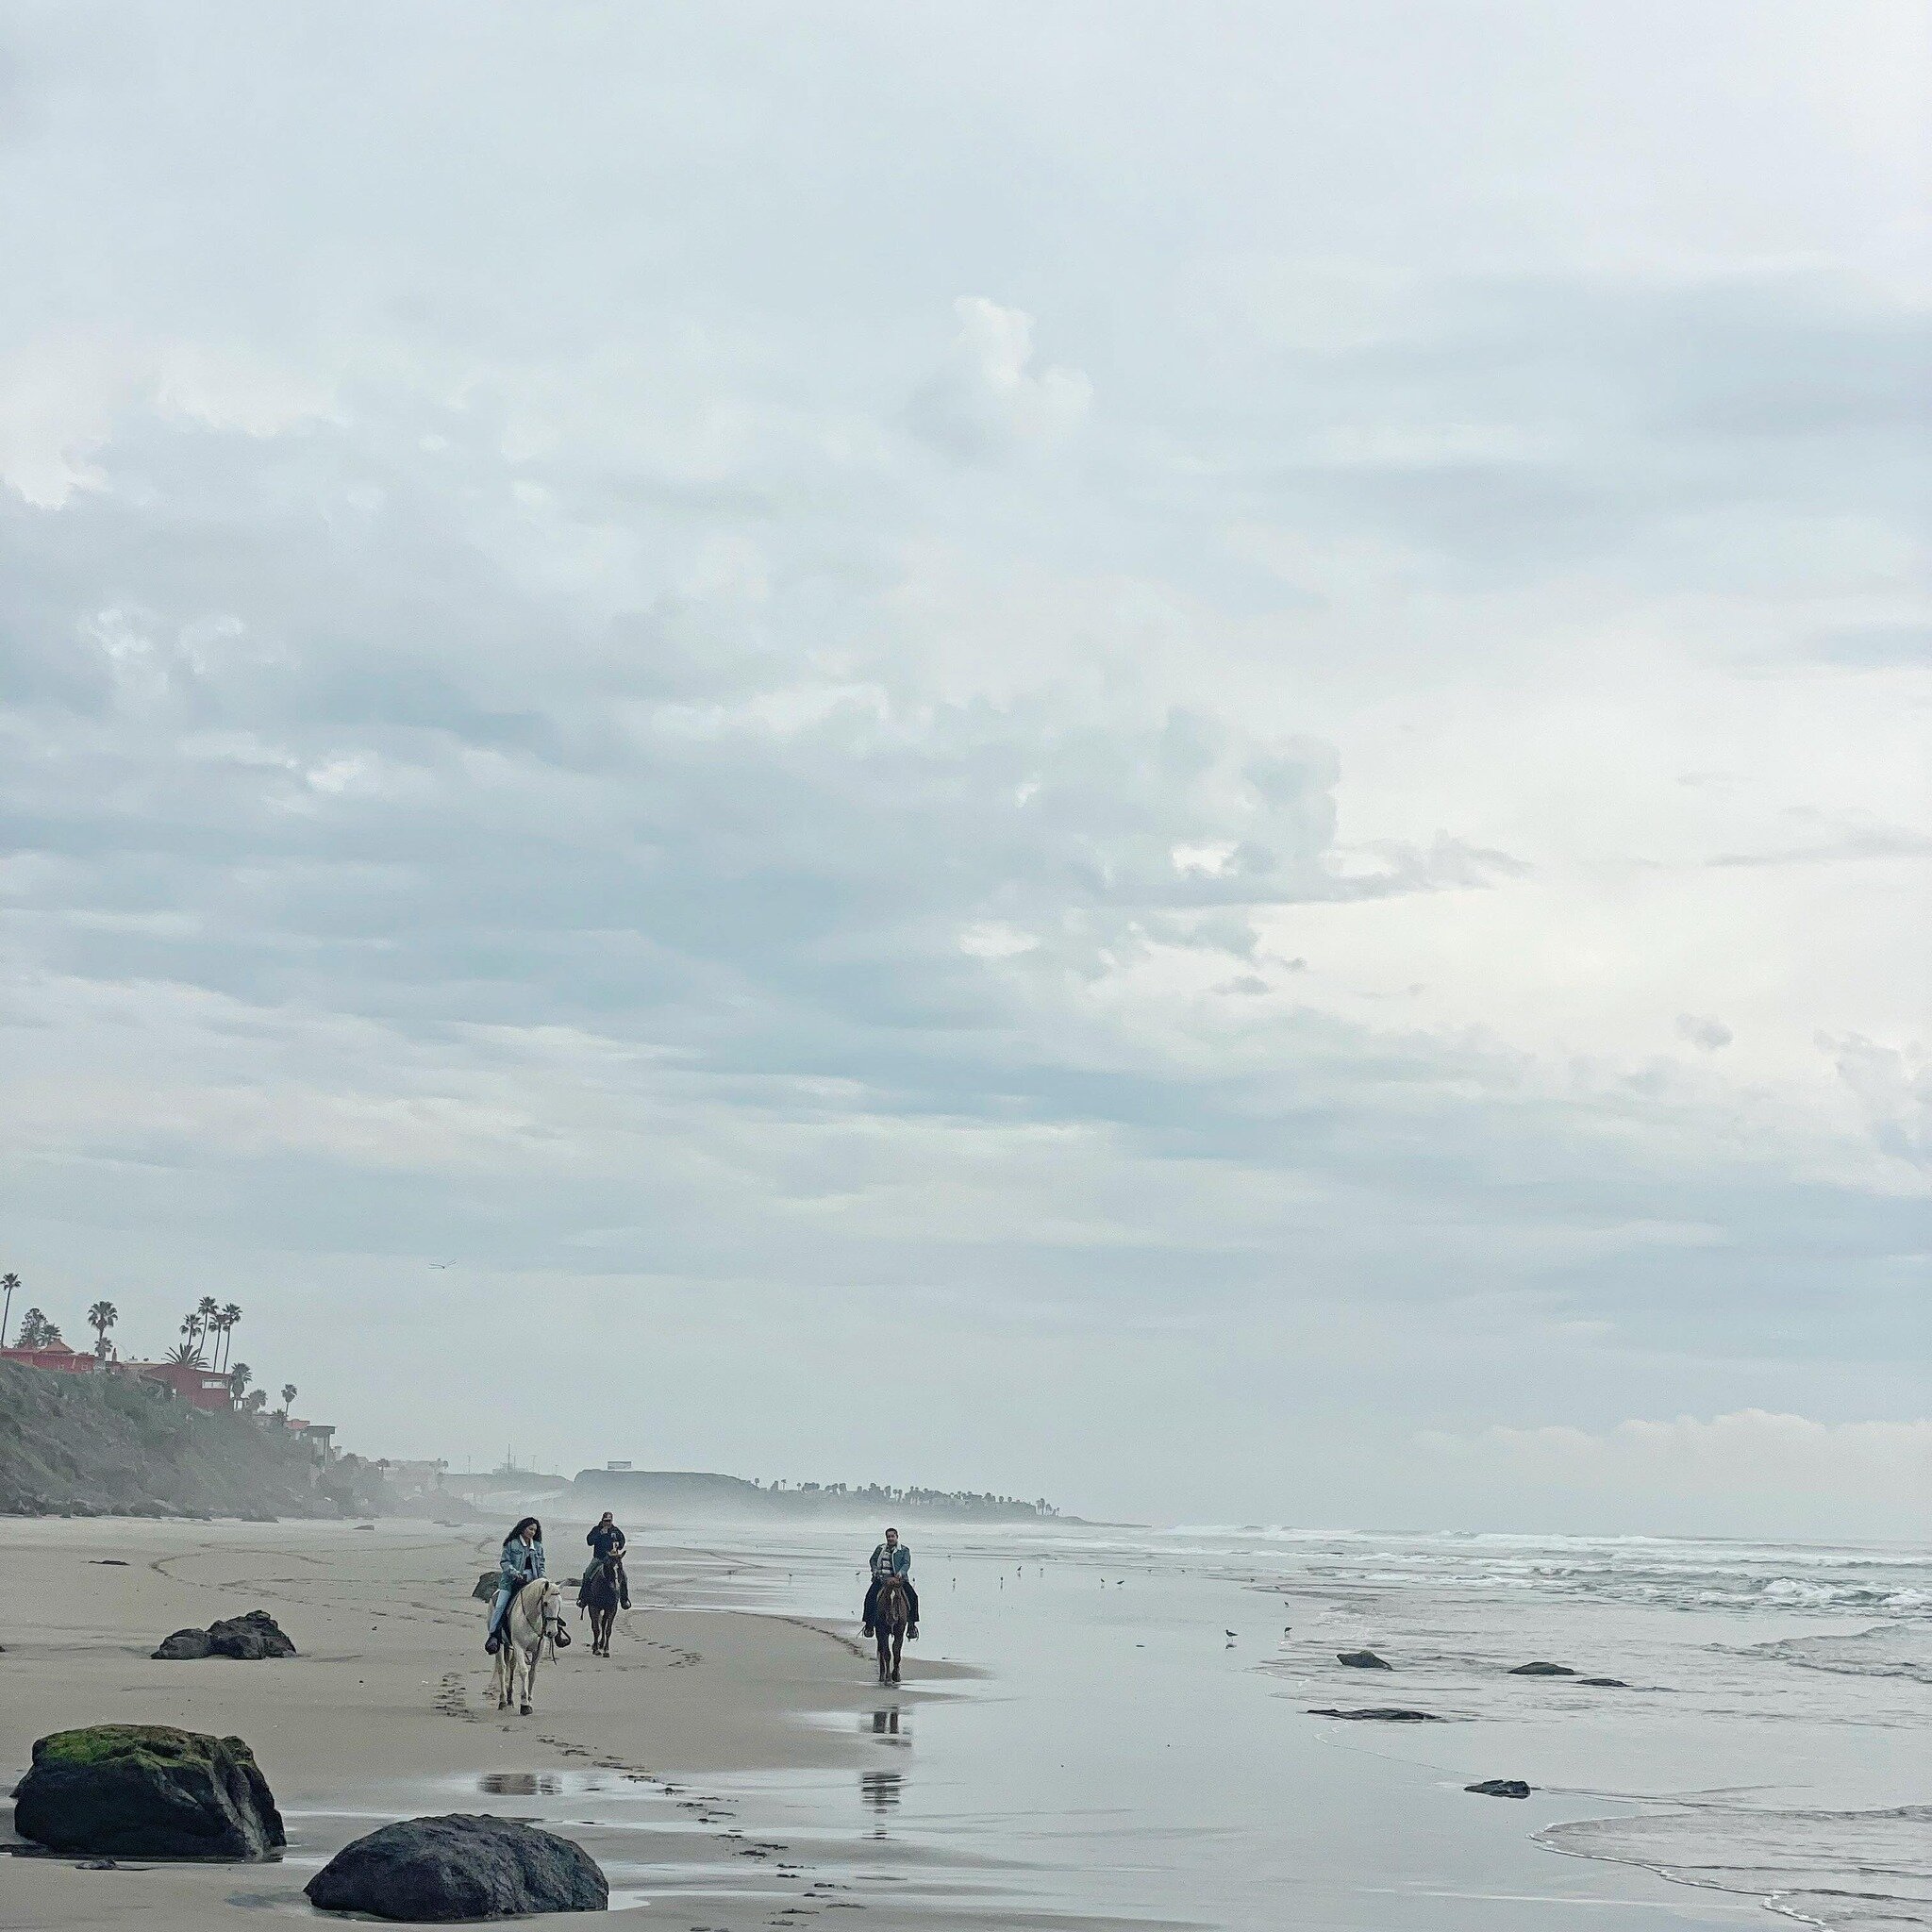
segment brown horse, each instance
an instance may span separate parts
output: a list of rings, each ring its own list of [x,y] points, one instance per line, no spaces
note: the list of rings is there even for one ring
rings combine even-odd
[[[874,1607],[874,1626],[877,1649],[878,1683],[897,1685],[900,1681],[902,1650],[909,1620],[909,1603],[904,1580],[896,1574],[889,1574],[881,1580]]]
[[[589,1614],[592,1637],[592,1657],[610,1657],[610,1640],[620,1603],[616,1571],[617,1558],[612,1555],[593,1560],[584,1574],[579,1592],[579,1604]]]

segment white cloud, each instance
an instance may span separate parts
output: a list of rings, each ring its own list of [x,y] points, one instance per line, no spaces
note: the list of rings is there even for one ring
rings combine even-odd
[[[1857,1532],[1916,1540],[1932,1531],[1932,1421],[1822,1423],[1802,1416],[1750,1408],[1705,1419],[1629,1420],[1599,1433],[1568,1426],[1491,1427],[1469,1437],[1431,1432],[1420,1440],[1425,1451],[1451,1458],[1462,1478],[1494,1482],[1500,1493],[1562,1498],[1573,1520],[1612,1517],[1658,1528],[1721,1534],[1727,1528],[1790,1534]]]
[[[1731,1044],[1735,1037],[1731,1029],[1714,1016],[1698,1016],[1686,1013],[1678,1016],[1675,1024],[1678,1036],[1705,1053],[1716,1052]]]
[[[960,327],[942,369],[917,391],[908,407],[909,420],[921,435],[961,460],[984,460],[1024,448],[1052,448],[1082,425],[1092,405],[1092,384],[1083,372],[1057,365],[1034,370],[1033,316],[979,296],[966,296],[954,303]]]

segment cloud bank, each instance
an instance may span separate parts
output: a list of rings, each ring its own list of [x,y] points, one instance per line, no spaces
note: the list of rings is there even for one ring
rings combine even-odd
[[[758,52],[724,20],[435,7],[251,19],[18,8],[3,29],[12,165],[0,177],[0,1180],[16,1266],[50,1310],[110,1293],[136,1341],[208,1291],[249,1306],[251,1360],[286,1360],[349,1435],[393,1452],[500,1457],[475,1379],[526,1391],[519,1454],[1049,1491],[1091,1512],[1428,1522],[1488,1507],[1414,1444],[1559,1419],[1595,1438],[1631,1414],[1795,1412],[1835,1430],[1922,1409],[1926,1136],[1924,447],[1907,420],[1928,367],[1909,38],[1893,13],[1770,8],[1745,31],[1658,14],[1682,61],[1660,74],[1632,29],[1504,7],[1489,37],[1300,8],[936,20],[918,51],[867,15],[763,16]],[[920,1391],[919,1438],[889,1469],[853,1391],[884,1367]],[[586,1385],[585,1360],[634,1363],[649,1401]]]

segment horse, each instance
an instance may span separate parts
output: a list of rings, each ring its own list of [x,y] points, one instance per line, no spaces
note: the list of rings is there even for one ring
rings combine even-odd
[[[589,1613],[592,1638],[592,1657],[610,1657],[610,1640],[620,1602],[616,1574],[617,1557],[613,1555],[595,1559],[584,1574],[579,1592],[579,1606]]]
[[[909,1620],[909,1603],[904,1580],[896,1574],[889,1574],[881,1580],[874,1609],[874,1626],[876,1641],[879,1683],[897,1685],[900,1681],[901,1655]]]
[[[504,1616],[491,1689],[500,1710],[516,1702],[523,1716],[532,1714],[535,1674],[540,1654],[547,1641],[553,1659],[559,1641],[567,1645],[571,1640],[562,1627],[559,1589],[552,1579],[537,1578],[525,1585],[513,1598]]]

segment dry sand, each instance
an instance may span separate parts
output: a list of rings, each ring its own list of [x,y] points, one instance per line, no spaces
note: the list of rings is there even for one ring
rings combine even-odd
[[[703,1551],[653,1553],[631,1561],[634,1610],[623,1620],[611,1660],[590,1658],[587,1627],[558,1663],[541,1666],[530,1719],[490,1708],[475,1578],[493,1561],[495,1535],[390,1521],[377,1525],[0,1519],[0,1769],[10,1790],[42,1734],[92,1722],[153,1722],[244,1738],[253,1748],[290,1823],[290,1858],[264,1866],[175,1865],[89,1873],[70,1859],[0,1857],[0,1928],[142,1927],[160,1932],[206,1932],[308,1911],[299,1889],[323,1857],[387,1816],[484,1807],[464,1798],[495,1773],[499,1791],[518,1790],[517,1774],[594,1768],[658,1787],[686,1830],[653,1835],[651,1858],[708,1860],[748,1851],[701,1789],[704,1774],[856,1762],[856,1725],[812,1723],[813,1714],[869,1711],[879,1702],[871,1657],[847,1634],[790,1618],[675,1608],[686,1588],[714,1565]],[[154,1661],[148,1654],[169,1631],[260,1607],[273,1612],[301,1652],[282,1661]],[[799,1926],[812,1874],[785,1877],[768,1856],[758,1864],[759,1897],[675,1908],[636,1906],[621,1914],[669,1926]],[[553,1571],[573,1573],[580,1524],[553,1539]],[[959,1671],[908,1657],[906,1701],[918,1697],[910,1683]]]

